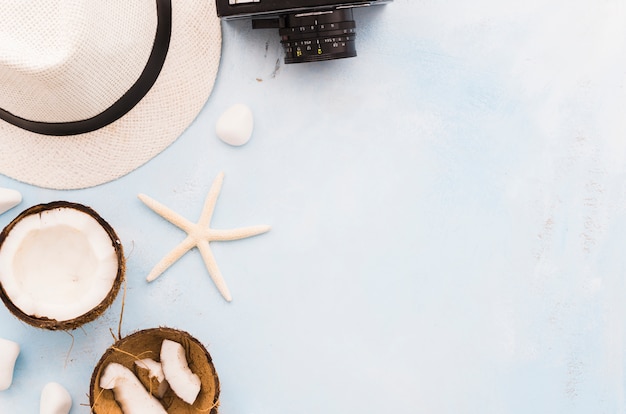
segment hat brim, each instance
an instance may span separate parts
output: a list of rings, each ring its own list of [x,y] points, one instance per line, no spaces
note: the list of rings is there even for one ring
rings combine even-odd
[[[169,50],[159,77],[148,93],[136,106],[120,119],[98,130],[85,134],[69,136],[47,136],[26,131],[0,120],[0,173],[29,184],[52,189],[77,189],[91,187],[114,180],[127,174],[149,161],[175,141],[194,120],[206,102],[213,88],[220,62],[222,37],[220,21],[216,13],[214,1],[198,0],[174,1],[172,5],[172,30]]]

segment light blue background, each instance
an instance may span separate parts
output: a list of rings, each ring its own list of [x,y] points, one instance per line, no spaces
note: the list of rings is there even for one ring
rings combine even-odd
[[[224,23],[223,59],[214,92],[196,121],[170,148],[130,175],[96,188],[68,192],[39,189],[0,176],[0,186],[20,190],[24,203],[0,217],[3,227],[21,210],[35,204],[61,199],[89,204],[114,226],[126,250],[128,288],[122,333],[164,325],[187,330],[204,343],[212,355],[222,384],[222,414],[331,413],[625,413],[624,397],[624,234],[626,230],[625,123],[626,3],[618,0],[525,1],[397,0],[386,7],[357,10],[359,58],[306,65],[283,65],[277,32],[251,30],[248,22]],[[50,380],[66,385],[74,400],[73,413],[87,413],[89,381],[94,364],[113,341],[109,330],[117,331],[122,295],[102,318],[72,333],[41,331],[19,322],[0,307],[0,336],[22,344],[12,388],[0,393],[0,413],[37,413],[40,390]],[[235,299],[229,305],[219,296],[197,252],[193,250],[151,285],[143,280],[150,270],[185,234],[144,207],[135,195],[144,192],[195,222],[213,178],[222,170],[226,175],[212,223],[216,229],[270,223],[271,232],[241,241],[212,243],[213,252]],[[240,149],[226,145],[213,135],[217,117],[232,104],[247,103],[256,115],[253,139]]]

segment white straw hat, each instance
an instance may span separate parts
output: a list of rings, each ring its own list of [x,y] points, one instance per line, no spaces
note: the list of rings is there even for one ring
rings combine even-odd
[[[33,185],[58,189],[74,189],[94,186],[119,178],[148,161],[174,142],[196,117],[211,93],[219,65],[221,49],[221,28],[213,0],[18,0],[0,0],[2,19],[0,26],[0,173]]]

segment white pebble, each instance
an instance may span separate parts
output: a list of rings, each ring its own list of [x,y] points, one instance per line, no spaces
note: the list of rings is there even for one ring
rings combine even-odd
[[[4,188],[0,188],[0,214],[1,214],[16,206],[21,203],[22,199],[21,193],[16,190]]]
[[[20,348],[18,344],[12,341],[0,338],[0,391],[6,390],[10,387],[12,382],[15,363],[20,352]]]
[[[68,414],[72,405],[72,399],[68,391],[61,385],[55,382],[51,382],[46,384],[41,393],[40,406],[40,414]]]
[[[252,134],[253,128],[253,115],[249,107],[243,104],[237,104],[232,106],[223,113],[218,120],[216,126],[216,133],[219,138],[226,143],[235,146],[241,146],[248,142]]]

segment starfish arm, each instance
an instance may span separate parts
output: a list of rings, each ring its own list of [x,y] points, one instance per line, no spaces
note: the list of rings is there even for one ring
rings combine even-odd
[[[172,250],[160,261],[155,266],[151,271],[147,277],[147,281],[150,282],[154,280],[162,274],[166,270],[175,262],[181,258],[182,256],[196,245],[196,241],[192,237],[188,237]]]
[[[224,173],[220,172],[212,184],[208,194],[205,201],[198,225],[204,228],[209,226],[214,210],[218,197],[220,193],[224,177]]]
[[[142,202],[159,215],[171,223],[187,232],[195,225],[177,213],[173,211],[164,205],[144,194],[139,194],[138,197]]]
[[[232,298],[231,294],[221,273],[218,267],[214,257],[211,251],[208,241],[203,241],[197,244],[197,245],[207,269],[211,277],[217,288],[226,301],[231,302]]]
[[[211,241],[228,241],[241,239],[261,234],[267,232],[272,228],[268,225],[256,225],[258,226],[253,226],[235,229],[222,230],[210,229],[208,237]]]

